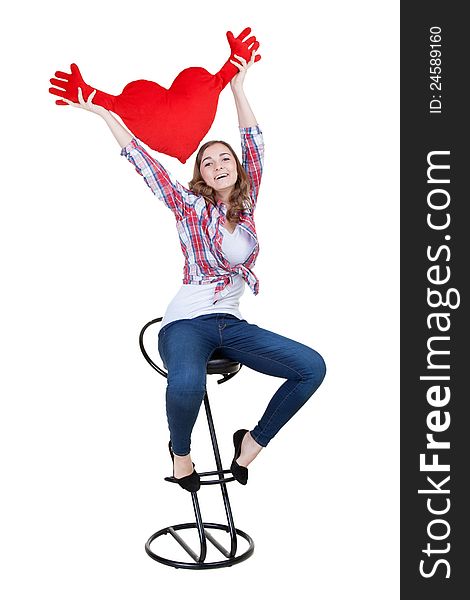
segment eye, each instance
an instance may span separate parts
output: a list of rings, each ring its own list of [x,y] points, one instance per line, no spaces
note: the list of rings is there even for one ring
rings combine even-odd
[[[203,164],[203,167],[207,167],[211,165],[213,163],[209,162],[207,162]]]
[[[228,157],[224,157],[223,159],[224,161],[228,161],[231,159]]]

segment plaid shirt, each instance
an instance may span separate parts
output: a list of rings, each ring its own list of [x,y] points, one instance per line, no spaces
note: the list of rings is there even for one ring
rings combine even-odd
[[[214,303],[224,295],[224,291],[231,282],[231,276],[240,273],[254,294],[258,294],[259,284],[258,279],[251,269],[255,263],[259,249],[253,214],[256,204],[262,171],[264,147],[262,134],[258,126],[246,128],[240,128],[242,151],[242,163],[250,181],[250,196],[253,208],[241,211],[238,225],[250,234],[255,242],[254,249],[244,262],[232,267],[222,251],[222,234],[219,228],[225,224],[226,211],[225,206],[220,203],[216,206],[206,202],[203,197],[197,195],[174,180],[162,165],[147,153],[135,138],[120,153],[131,162],[153,192],[175,214],[180,242],[185,259],[183,278],[183,284],[201,284],[216,283],[214,298]]]

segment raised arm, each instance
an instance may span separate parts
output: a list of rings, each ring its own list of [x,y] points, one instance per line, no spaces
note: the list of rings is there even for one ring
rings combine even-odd
[[[133,137],[114,117],[109,111],[102,107],[93,103],[93,99],[96,93],[96,90],[92,91],[88,97],[87,101],[84,100],[81,87],[78,87],[78,104],[64,97],[62,100],[69,105],[75,107],[83,109],[96,114],[102,117],[108,126],[119,145],[123,148],[129,144],[133,138]]]
[[[245,76],[247,71],[256,61],[255,51],[253,50],[250,61],[247,62],[242,56],[234,55],[238,62],[230,61],[238,68],[239,72],[230,82],[231,88],[233,93],[238,116],[242,146],[242,164],[250,180],[251,187],[250,191],[253,207],[255,209],[262,174],[264,154],[264,148],[263,137],[253,112],[246,97],[243,87]]]
[[[239,72],[238,74],[234,76],[230,83],[236,106],[238,116],[239,126],[243,128],[253,127],[257,125],[257,121],[246,97],[243,86],[246,73],[249,68],[253,65],[256,60],[255,52],[254,50],[248,63],[242,56],[235,55],[235,57],[239,62],[232,60],[229,61],[238,68]]]

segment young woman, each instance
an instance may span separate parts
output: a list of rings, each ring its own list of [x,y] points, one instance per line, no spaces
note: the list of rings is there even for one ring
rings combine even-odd
[[[325,365],[321,356],[311,348],[247,322],[239,313],[239,301],[246,283],[254,293],[258,293],[258,281],[252,270],[258,253],[258,241],[253,217],[261,178],[264,148],[262,134],[243,90],[245,74],[255,60],[254,52],[249,62],[236,55],[239,72],[231,81],[239,122],[242,148],[242,165],[229,144],[218,140],[205,143],[197,153],[193,177],[188,189],[173,179],[160,163],[150,156],[134,137],[116,121],[109,111],[93,104],[94,91],[85,102],[79,88],[79,103],[64,100],[69,104],[95,113],[103,117],[123,150],[121,154],[131,162],[155,195],[174,212],[185,261],[183,284],[167,308],[159,334],[159,351],[168,373],[166,404],[174,476],[183,488],[193,492],[200,488],[200,480],[190,457],[190,438],[205,392],[207,363],[216,348],[227,357],[257,371],[286,380],[272,397],[258,424],[251,430],[242,429],[233,434],[234,454],[231,470],[238,482],[247,484],[249,464],[312,395],[321,383],[325,374]]]

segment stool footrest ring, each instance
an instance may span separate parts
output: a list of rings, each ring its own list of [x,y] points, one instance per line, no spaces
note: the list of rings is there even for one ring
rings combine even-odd
[[[230,556],[230,552],[223,547],[211,534],[207,529],[215,529],[222,530],[229,533],[229,526],[215,523],[202,523],[206,539],[225,556],[224,560],[210,562],[200,561],[197,554],[176,531],[187,529],[198,529],[197,523],[184,523],[163,528],[152,535],[145,544],[146,553],[154,560],[163,564],[177,568],[196,569],[209,569],[226,567],[243,561],[250,557],[254,551],[254,543],[251,537],[246,533],[239,529],[235,529],[237,536],[244,539],[248,544],[248,548],[241,554],[237,556]],[[192,558],[193,562],[187,562],[166,558],[157,554],[151,549],[151,545],[157,538],[167,534],[169,533],[188,554]]]
[[[201,480],[201,485],[212,485],[225,483],[235,481],[235,479],[232,474],[230,470],[217,470],[213,471],[199,473]],[[178,483],[178,479],[172,476],[164,477],[164,480],[172,483]],[[215,475],[219,476],[219,479],[215,479],[203,481],[202,478],[207,477],[213,476]],[[228,478],[223,476],[227,474],[230,474]]]

